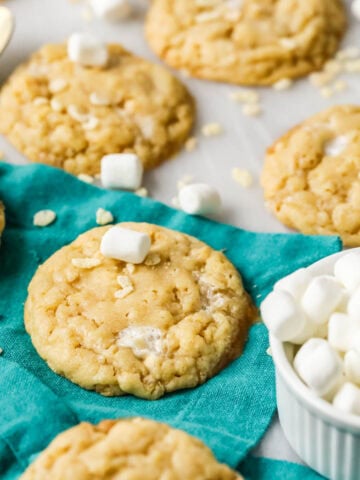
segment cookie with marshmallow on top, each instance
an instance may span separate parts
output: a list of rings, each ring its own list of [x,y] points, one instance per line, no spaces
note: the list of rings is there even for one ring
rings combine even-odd
[[[73,33],[66,43],[44,46],[15,70],[2,89],[0,95],[0,132],[5,135],[12,144],[30,160],[62,168],[71,173],[94,176],[100,173],[100,159],[108,154],[133,153],[140,159],[144,169],[150,169],[169,159],[179,151],[189,136],[195,116],[195,105],[192,97],[186,87],[164,68],[134,55],[118,44],[104,44],[101,39],[88,33]]]
[[[256,309],[243,286],[240,274],[224,255],[195,238],[166,228],[144,223],[122,223],[116,226],[96,228],[81,235],[72,243],[59,250],[38,269],[29,286],[25,310],[25,325],[36,350],[52,370],[84,388],[109,396],[130,394],[147,399],[156,399],[167,393],[186,388],[193,388],[215,375],[241,354],[251,325],[257,314]]]

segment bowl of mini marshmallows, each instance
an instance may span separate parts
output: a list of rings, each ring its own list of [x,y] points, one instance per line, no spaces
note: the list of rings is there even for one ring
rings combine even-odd
[[[263,320],[270,332],[270,347],[276,370],[277,399],[280,422],[288,441],[302,460],[319,473],[332,480],[358,480],[360,476],[360,369],[360,248],[346,251],[327,257],[305,269],[300,269],[276,283],[273,290],[263,302],[260,309]]]

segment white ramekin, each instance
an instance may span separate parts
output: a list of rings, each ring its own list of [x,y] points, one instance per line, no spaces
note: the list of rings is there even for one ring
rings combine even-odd
[[[332,480],[360,480],[360,417],[340,412],[329,403],[314,395],[299,378],[293,368],[292,363],[294,352],[294,346],[288,343],[281,342],[270,334],[270,345],[276,371],[276,389],[278,410],[281,425],[287,439],[292,447],[302,460],[317,472]],[[307,268],[314,274],[331,274],[336,260],[342,255],[348,254],[348,250],[325,258]],[[360,251],[359,247],[352,251]]]

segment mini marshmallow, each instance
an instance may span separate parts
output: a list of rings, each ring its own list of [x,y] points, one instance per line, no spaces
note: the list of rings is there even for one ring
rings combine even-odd
[[[351,253],[341,256],[339,260],[335,263],[334,270],[334,275],[348,290],[353,291],[360,285],[360,252],[351,252]]]
[[[342,365],[341,358],[326,340],[318,338],[312,338],[305,343],[298,351],[294,359],[294,368],[302,380],[320,397],[324,397],[340,382],[342,374]]]
[[[331,346],[337,350],[344,352],[348,351],[356,345],[356,341],[359,340],[360,322],[352,318],[348,315],[343,313],[333,313],[330,317],[328,327],[328,340]]]
[[[131,6],[127,0],[90,0],[90,4],[94,13],[98,17],[103,18],[108,21],[112,22],[128,18],[131,14],[132,10]]]
[[[317,324],[321,324],[325,323],[330,315],[342,301],[344,293],[342,287],[336,279],[331,276],[324,275],[316,277],[311,281],[302,298],[301,305],[305,313],[309,318],[312,321]]]
[[[67,47],[69,59],[73,62],[88,67],[104,67],[108,61],[108,52],[107,47],[94,36],[87,33],[74,33],[69,37]]]
[[[282,290],[287,292],[295,299],[300,299],[304,293],[308,285],[313,277],[307,268],[302,268],[285,277],[278,281],[274,286],[274,290]]]
[[[326,143],[325,146],[325,155],[330,156],[337,156],[341,154],[349,143],[348,137],[344,136],[337,136],[332,140]]]
[[[350,350],[345,354],[344,359],[344,367],[345,375],[352,383],[360,384],[360,352],[356,350]]]
[[[294,341],[298,335],[302,336],[306,326],[306,318],[293,298],[287,291],[275,290],[270,293],[262,303],[260,309],[263,321],[271,333],[277,338],[282,341]]]
[[[348,382],[343,385],[335,396],[333,402],[334,407],[344,412],[351,414],[360,415],[360,389],[355,385],[349,382]]]
[[[349,315],[353,318],[359,319],[360,322],[360,288],[359,286],[351,296],[348,303],[347,307],[347,311]]]
[[[327,336],[323,332],[323,325],[319,326],[314,323],[310,321],[306,318],[305,324],[304,325],[302,329],[295,335],[293,337],[291,341],[293,343],[296,345],[301,345],[303,344],[310,339],[314,337],[318,337],[323,338]]]
[[[350,297],[350,294],[348,290],[344,289],[343,292],[343,297],[341,301],[337,306],[336,308],[336,312],[341,313],[348,313],[348,305]]]
[[[205,215],[217,213],[221,207],[221,199],[219,194],[216,189],[206,184],[199,183],[195,183],[184,186],[180,191],[178,199],[179,201],[180,208],[188,214]]]
[[[145,233],[120,227],[121,226],[114,226],[105,233],[102,239],[100,249],[101,253],[106,257],[124,261],[129,263],[138,264],[143,262],[149,252],[151,245],[150,237]]]
[[[163,351],[163,332],[157,328],[148,326],[130,326],[121,331],[120,331],[117,343],[117,346],[131,348],[133,351],[134,355],[141,358],[151,354],[156,355],[160,355]]]
[[[143,165],[137,155],[128,153],[122,154],[110,154],[103,157],[101,161],[101,183],[105,188],[116,189],[121,189],[136,190],[141,186],[143,174]]]

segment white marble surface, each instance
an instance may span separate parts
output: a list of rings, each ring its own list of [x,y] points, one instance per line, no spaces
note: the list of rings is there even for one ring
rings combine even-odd
[[[307,79],[298,81],[289,91],[277,92],[270,89],[259,89],[264,111],[263,115],[256,118],[244,117],[241,112],[241,106],[230,101],[227,96],[235,87],[190,79],[184,79],[198,102],[198,120],[195,132],[199,138],[199,147],[192,153],[183,152],[174,159],[146,175],[145,183],[154,198],[169,204],[176,193],[176,183],[183,175],[192,174],[196,179],[216,186],[222,194],[225,209],[218,220],[256,231],[285,232],[285,228],[265,210],[258,180],[267,146],[290,127],[310,115],[335,103],[358,103],[360,91],[360,74],[348,77],[349,88],[344,92],[330,99],[323,99]],[[16,27],[14,35],[6,51],[0,58],[0,81],[4,80],[16,65],[42,44],[61,41],[75,31],[92,31],[105,40],[121,42],[129,49],[151,60],[159,62],[147,45],[143,33],[142,23],[145,1],[138,0],[138,15],[127,22],[112,25],[101,21],[85,21],[82,14],[83,8],[80,3],[75,4],[65,0],[8,0],[6,4],[16,16]],[[276,420],[258,450],[259,454],[274,458],[298,461],[282,434],[279,424]],[[255,183],[251,189],[242,189],[231,177],[232,167],[246,168],[254,175]],[[209,122],[220,122],[224,129],[224,135],[206,139],[200,135],[200,126]],[[360,45],[360,23],[352,19],[343,45]],[[13,163],[25,163],[25,159],[10,146],[5,139],[0,138],[0,150],[5,151],[6,160]]]

